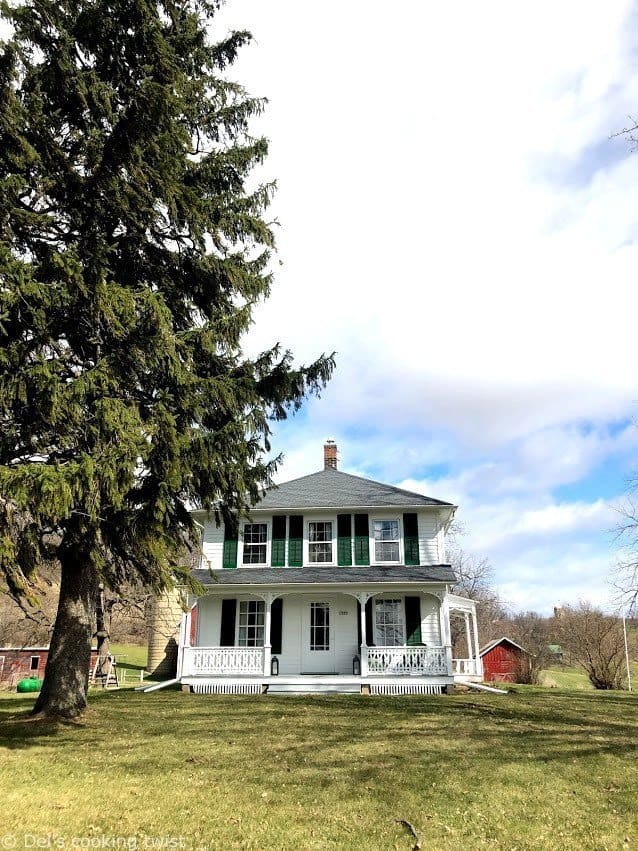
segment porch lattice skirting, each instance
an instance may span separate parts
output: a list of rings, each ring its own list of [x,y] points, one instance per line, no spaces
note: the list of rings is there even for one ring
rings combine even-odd
[[[435,694],[439,695],[443,693],[444,686],[439,684],[421,683],[408,683],[394,684],[370,683],[370,695],[391,695],[414,694]]]
[[[197,694],[260,694],[264,691],[261,682],[231,682],[196,682],[191,685],[193,692]]]
[[[263,695],[302,694],[307,695],[356,694],[385,696],[400,695],[441,695],[453,688],[452,677],[439,677],[429,681],[419,678],[408,677],[404,678],[395,677],[389,678],[335,675],[298,675],[284,676],[257,677],[201,678],[188,677],[182,679],[182,689],[196,694],[209,695],[229,695],[234,694]]]

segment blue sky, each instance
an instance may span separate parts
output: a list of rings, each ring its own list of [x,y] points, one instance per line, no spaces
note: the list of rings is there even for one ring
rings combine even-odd
[[[229,0],[216,21],[219,36],[231,29],[250,29],[256,39],[231,70],[231,76],[270,102],[253,129],[271,139],[270,155],[260,177],[279,183],[271,217],[277,220],[278,253],[272,297],[257,309],[246,349],[254,353],[279,341],[305,363],[323,352],[337,351],[337,372],[320,400],[312,399],[300,414],[276,428],[272,447],[286,456],[278,478],[285,480],[320,469],[325,438],[337,440],[342,470],[400,485],[458,504],[465,549],[491,559],[501,597],[515,608],[549,611],[553,605],[585,599],[611,606],[609,573],[618,556],[613,532],[629,479],[638,477],[638,374],[634,345],[638,307],[638,151],[612,135],[638,119],[638,30],[631,0],[556,0],[435,3],[326,0],[319,5],[290,0]]]
[[[270,104],[256,128],[272,141],[265,175],[277,178],[278,261],[272,297],[258,309],[248,348],[255,351],[279,340],[304,362],[324,351],[337,350],[337,373],[322,397],[275,431],[274,448],[286,455],[279,477],[284,480],[319,469],[326,437],[338,441],[341,469],[390,482],[458,503],[465,548],[491,560],[500,592],[513,607],[549,611],[553,605],[583,599],[609,605],[608,573],[617,556],[612,535],[628,478],[638,471],[638,374],[634,352],[638,281],[638,157],[622,139],[609,138],[638,114],[638,33],[629,0],[520,4],[510,2],[437,4],[353,0],[308,4],[285,0],[230,0],[219,20],[220,33],[228,27],[249,28],[256,38],[232,72],[253,93],[267,96]]]

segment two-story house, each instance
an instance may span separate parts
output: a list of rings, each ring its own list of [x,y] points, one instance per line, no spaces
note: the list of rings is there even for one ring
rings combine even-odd
[[[177,676],[185,690],[210,693],[281,691],[312,692],[348,691],[381,694],[440,693],[451,688],[456,678],[482,678],[474,602],[451,594],[455,576],[445,557],[445,536],[456,507],[450,503],[338,471],[336,445],[330,441],[324,446],[324,469],[268,490],[249,515],[226,527],[202,511],[193,515],[202,528],[202,565],[194,573],[207,592],[190,603],[190,611],[184,616],[179,639]],[[470,659],[452,660],[450,618],[454,612],[465,619]]]

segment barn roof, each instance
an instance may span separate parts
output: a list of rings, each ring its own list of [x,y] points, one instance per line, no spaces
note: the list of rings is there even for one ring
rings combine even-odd
[[[532,655],[531,653],[514,641],[505,636],[491,641],[479,649],[479,656],[482,657],[495,647],[504,642],[509,644],[518,649],[522,652],[528,655]]]

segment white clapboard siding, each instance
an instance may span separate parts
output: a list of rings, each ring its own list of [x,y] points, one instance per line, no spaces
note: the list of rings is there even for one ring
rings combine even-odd
[[[203,524],[204,528],[202,543],[202,547],[205,559],[209,564],[204,563],[203,567],[210,567],[214,569],[220,569],[222,566],[223,544],[224,538],[224,526],[222,522],[218,527],[213,516],[205,520]]]
[[[282,653],[278,655],[279,661],[279,674],[295,674],[299,672],[301,664],[301,647],[300,643],[301,625],[301,605],[300,598],[296,595],[285,595],[283,599],[282,648]]]
[[[221,598],[214,596],[206,596],[199,599],[198,606],[198,626],[197,646],[208,647],[218,646],[220,639],[221,617]]]
[[[421,565],[436,564],[440,562],[439,541],[438,537],[439,525],[436,514],[432,512],[418,512],[419,553]]]
[[[353,657],[359,654],[359,648],[357,644],[357,603],[354,598],[343,595],[339,595],[331,598],[332,607],[331,611],[332,617],[331,633],[334,637],[335,647],[335,669],[337,674],[353,674]]]
[[[440,625],[439,610],[440,604],[438,599],[432,595],[428,594],[421,594],[421,621],[422,642],[427,645],[432,646],[440,646],[442,643],[440,639]]]

